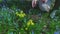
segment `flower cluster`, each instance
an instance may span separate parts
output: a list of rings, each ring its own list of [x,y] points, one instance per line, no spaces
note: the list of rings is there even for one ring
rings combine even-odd
[[[28,26],[32,25],[33,27],[34,23],[32,19],[31,19],[27,22],[27,26]]]
[[[19,12],[21,13],[16,12],[16,15],[20,17],[21,18],[23,18],[27,15],[22,11]]]

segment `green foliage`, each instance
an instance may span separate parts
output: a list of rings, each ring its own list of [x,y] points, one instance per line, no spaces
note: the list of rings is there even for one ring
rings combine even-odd
[[[0,8],[0,34],[41,34],[43,32],[47,34],[54,34],[55,30],[56,32],[58,27],[59,30],[60,26],[60,7],[55,14],[56,15],[54,16],[58,18],[52,18],[49,17],[49,13],[45,13],[43,12],[40,16],[39,13],[41,13],[40,10],[36,9],[32,9],[28,11],[30,12],[28,14],[24,13],[25,9],[26,9],[24,5],[24,3],[22,7],[20,5],[22,4],[18,5],[20,6],[18,10],[17,7],[14,3],[12,3],[13,5],[9,7],[6,7],[4,6]],[[2,0],[0,0],[1,3]],[[23,10],[20,9],[21,7],[22,9]],[[33,15],[32,17],[30,16]],[[36,19],[37,17],[37,21]],[[10,1],[9,0],[9,2],[10,2]],[[8,2],[7,1],[7,3],[8,3]],[[36,15],[37,15],[37,16],[36,17]],[[35,17],[34,18],[34,16],[35,16]],[[57,27],[56,28],[56,26],[57,26]]]

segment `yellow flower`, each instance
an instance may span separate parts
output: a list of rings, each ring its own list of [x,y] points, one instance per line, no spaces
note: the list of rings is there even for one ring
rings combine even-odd
[[[27,26],[25,29],[26,30],[28,30]]]
[[[31,19],[27,22],[27,26],[34,25],[34,23],[32,19]]]
[[[29,23],[28,21],[27,26],[30,26],[30,22]]]
[[[20,14],[19,17],[24,17],[26,15],[24,14]]]
[[[19,17],[23,17],[26,16],[24,12],[22,11],[21,10]]]
[[[21,18],[25,17],[27,15],[22,11],[19,12],[21,13],[16,12],[16,15],[20,17]]]
[[[31,25],[34,25],[34,23],[31,23]]]

